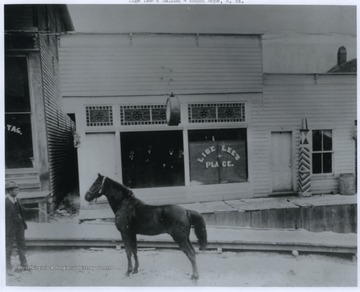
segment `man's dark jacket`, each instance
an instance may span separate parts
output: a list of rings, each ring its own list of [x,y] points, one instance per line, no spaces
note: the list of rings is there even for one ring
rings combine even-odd
[[[17,203],[15,204],[10,201],[10,199],[6,198],[5,202],[5,206],[6,210],[5,209],[6,217],[6,234],[12,233],[10,232],[19,226],[20,224],[25,228],[23,229],[27,229],[27,225],[25,221],[25,218],[24,213],[25,213],[23,205],[21,204],[20,200],[17,199]]]

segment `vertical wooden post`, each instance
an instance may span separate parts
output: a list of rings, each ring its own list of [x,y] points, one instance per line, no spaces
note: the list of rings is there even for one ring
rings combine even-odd
[[[307,197],[312,195],[311,190],[311,156],[310,147],[308,139],[308,132],[309,132],[306,118],[302,118],[302,126],[300,130],[301,137],[299,153],[299,196]]]

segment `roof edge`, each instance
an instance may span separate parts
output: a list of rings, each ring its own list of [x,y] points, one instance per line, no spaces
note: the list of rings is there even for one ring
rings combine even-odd
[[[75,31],[75,28],[70,14],[68,9],[67,5],[63,4],[59,4],[55,5],[57,6],[60,12],[61,17],[64,23],[65,31],[66,32],[71,32]]]

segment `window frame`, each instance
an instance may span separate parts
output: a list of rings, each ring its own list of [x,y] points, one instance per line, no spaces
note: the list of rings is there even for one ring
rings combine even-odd
[[[173,130],[153,131],[129,131],[119,133],[120,148],[121,172],[122,182],[128,187],[137,189],[146,188],[173,187],[185,186],[185,169],[184,146],[184,140],[183,131],[180,129],[171,129]],[[180,143],[176,145],[170,142],[175,140],[173,139],[167,141],[157,140],[157,143],[151,140],[155,137],[148,138],[153,133],[159,136],[164,136],[168,134],[174,136],[178,136],[177,139]],[[126,146],[122,144],[125,141],[133,140],[133,142],[139,139],[143,135],[143,143],[132,143],[133,147]],[[168,151],[173,148],[172,156],[167,156],[167,151],[163,151],[158,146],[169,146]],[[134,151],[134,158],[133,163],[126,162],[129,151]],[[144,155],[147,150],[145,146],[149,145],[153,146],[151,157]],[[135,185],[128,185],[125,178],[131,178],[130,181],[135,183]],[[163,153],[162,160],[159,160],[159,150]],[[155,159],[156,160],[145,162],[144,164],[144,159]],[[136,171],[141,168],[141,172]],[[154,174],[155,170],[159,171]],[[144,176],[148,176],[147,180]],[[142,179],[138,180],[140,176]],[[153,186],[147,184],[154,184]]]
[[[318,176],[329,175],[333,175],[334,173],[334,133],[333,129],[313,129],[311,132],[311,148],[312,154],[311,159],[312,157],[312,164],[311,171],[312,175]],[[314,139],[314,132],[316,131],[320,131],[321,133],[321,150],[314,150],[314,143],[313,145]],[[314,154],[320,154],[321,156],[321,172],[317,173],[314,173],[314,158],[313,160]],[[322,134],[326,131],[332,132],[331,133],[331,150],[324,150],[324,134]],[[323,154],[331,154],[331,172],[324,172],[324,158]]]
[[[26,167],[22,167],[8,168],[5,164],[5,169],[7,173],[19,173],[26,172],[32,169],[37,169],[38,167],[36,158],[37,154],[36,135],[36,131],[34,117],[34,109],[35,107],[33,97],[32,72],[30,64],[32,61],[30,56],[26,54],[20,54],[16,53],[14,54],[7,54],[4,59],[4,67],[5,65],[6,58],[20,58],[24,59],[26,65],[27,81],[28,92],[29,104],[29,110],[19,111],[7,111],[4,105],[4,123],[6,128],[5,119],[7,115],[24,115],[29,116],[31,131],[31,135],[32,151],[33,155],[30,159],[33,166]],[[6,93],[4,89],[4,100],[6,97]],[[6,152],[4,158],[6,160]],[[6,150],[6,145],[4,145],[4,146]],[[6,75],[3,77],[6,78]]]
[[[216,152],[217,161],[220,166],[221,159],[219,158],[225,154],[220,152],[220,146],[227,142],[232,143],[239,142],[244,142],[245,148],[244,150],[245,154],[245,159],[244,164],[245,169],[244,172],[246,177],[245,180],[230,181],[224,180],[223,174],[220,167],[216,170],[218,175],[218,183],[200,183],[200,185],[213,185],[236,184],[240,184],[249,182],[249,163],[248,140],[248,129],[243,127],[233,127],[231,128],[217,128],[195,129],[187,129],[188,141],[188,146],[189,155],[188,159],[189,163],[189,173],[190,185],[196,185],[194,177],[196,177],[196,173],[193,178],[190,158],[191,160],[191,147],[192,143],[197,144],[204,143],[204,151],[207,147],[205,146],[208,142],[210,147],[212,143],[216,144],[214,152]],[[195,131],[207,131],[214,134],[211,139],[207,140],[193,140],[190,138],[191,132]],[[245,136],[245,140],[235,139],[219,139],[219,132],[224,131],[232,131]],[[201,154],[197,156],[201,158]],[[235,148],[232,149],[235,150]]]

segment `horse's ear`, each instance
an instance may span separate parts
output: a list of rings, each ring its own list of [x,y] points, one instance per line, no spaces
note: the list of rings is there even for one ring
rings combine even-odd
[[[102,174],[98,173],[98,177],[101,177],[101,175]]]

